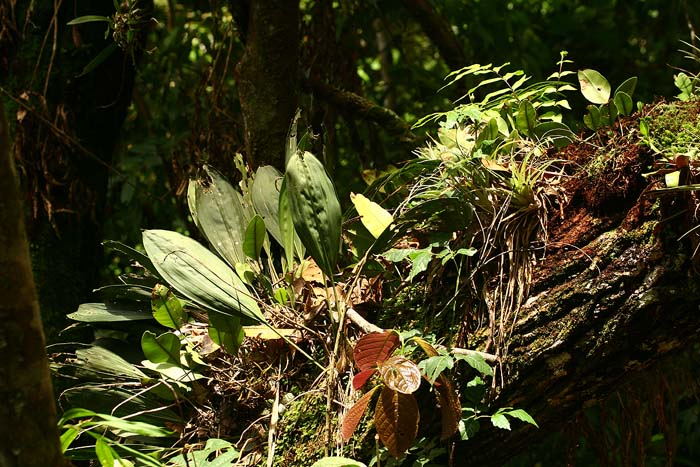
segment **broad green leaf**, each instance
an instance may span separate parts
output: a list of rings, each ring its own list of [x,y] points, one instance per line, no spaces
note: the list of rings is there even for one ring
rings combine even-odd
[[[115,463],[115,458],[118,457],[114,451],[108,443],[106,442],[104,437],[99,437],[96,441],[95,448],[95,452],[98,460],[103,467],[114,467]]]
[[[141,339],[141,344],[143,352],[147,359],[154,363],[160,363],[167,362],[175,364],[179,364],[180,360],[180,355],[181,343],[179,337],[172,333],[168,332],[156,337],[154,333],[150,331],[145,331]]]
[[[185,455],[179,455],[171,459],[168,464],[169,467],[230,467],[235,465],[240,456],[240,452],[236,450],[232,444],[224,440],[210,437],[207,441],[203,449],[189,452]]]
[[[76,350],[75,354],[78,361],[79,369],[83,371],[88,371],[101,378],[112,379],[115,377],[123,377],[140,381],[146,380],[149,378],[136,367],[122,358],[118,355],[102,347],[96,346]]]
[[[360,217],[362,223],[376,240],[384,231],[394,220],[392,215],[378,204],[371,201],[363,195],[351,193],[350,197]]]
[[[176,364],[169,362],[154,363],[149,360],[145,360],[141,362],[144,367],[160,374],[171,382],[191,382],[200,379],[204,379],[203,375],[192,370],[184,367],[179,363]],[[189,386],[182,384],[178,387],[186,391],[189,391]],[[172,394],[169,388],[164,392],[168,395]],[[158,395],[162,395],[159,392]]]
[[[692,81],[686,73],[682,72],[674,77],[674,84],[681,92],[677,97],[681,100],[688,100],[693,93],[694,86]]]
[[[70,26],[82,24],[92,22],[110,22],[111,18],[107,16],[91,15],[84,15],[86,16],[81,16],[69,21],[66,25]]]
[[[593,105],[587,105],[588,114],[584,116],[584,122],[588,128],[594,131],[598,130],[601,126],[601,119],[600,110],[597,106]]]
[[[103,245],[108,248],[115,250],[125,255],[134,263],[146,269],[150,273],[159,277],[157,271],[152,262],[148,257],[148,256],[133,248],[120,242],[112,240],[103,241]]]
[[[341,433],[345,441],[349,441],[362,418],[370,401],[374,394],[381,386],[376,386],[366,393],[350,408],[343,419]]]
[[[509,416],[520,420],[535,426],[539,428],[538,424],[535,421],[527,412],[521,409],[512,409],[514,410],[503,411],[504,414]]]
[[[101,303],[86,303],[80,305],[77,311],[67,315],[68,318],[76,321],[87,322],[117,322],[141,320],[148,320],[152,319],[152,315],[148,313],[141,308],[123,304]]]
[[[601,125],[608,126],[612,126],[615,122],[618,115],[617,108],[613,101],[607,104],[600,107],[600,113]]]
[[[493,426],[499,428],[507,430],[511,429],[510,423],[507,419],[506,416],[500,413],[496,413],[490,417]]]
[[[464,441],[471,439],[479,432],[480,425],[477,419],[470,418],[460,420],[458,427],[460,434],[460,439]]]
[[[578,78],[582,94],[588,101],[594,104],[606,104],[610,98],[611,88],[609,83],[606,78],[596,71],[591,69],[587,69],[578,71]]]
[[[343,457],[337,457],[334,456],[330,457],[325,457],[321,459],[314,463],[311,467],[366,467],[366,464],[355,460]]]
[[[170,437],[174,435],[174,432],[165,428],[147,423],[128,420],[105,414],[97,414],[95,415],[103,421],[92,422],[98,426],[104,426],[113,429],[119,430],[122,437],[133,436],[158,437]]]
[[[280,192],[283,176],[284,175],[272,166],[262,166],[257,169],[253,182],[251,190],[251,197],[255,210],[262,218],[269,233],[280,245],[284,246],[279,217]]]
[[[295,154],[289,161],[285,175],[287,195],[295,229],[305,247],[309,250],[312,257],[327,276],[332,276],[335,272],[341,241],[341,212],[339,203],[332,183],[320,161],[309,152]]]
[[[426,271],[434,255],[433,254],[430,247],[416,251],[410,254],[409,257],[412,265],[411,270],[407,278],[407,281],[410,282],[419,274]]]
[[[186,315],[184,311],[182,302],[165,286],[159,284],[154,287],[152,297],[152,305],[153,316],[159,324],[169,328],[178,329],[186,322]]]
[[[614,99],[614,103],[617,109],[618,113],[624,116],[630,115],[634,109],[633,102],[630,96],[625,92],[620,91],[615,94]]]
[[[256,261],[260,259],[260,253],[266,238],[266,229],[264,219],[259,215],[255,215],[251,220],[246,229],[243,244],[243,250],[246,256]]]
[[[65,453],[67,449],[77,437],[80,434],[80,430],[74,427],[69,427],[61,434],[60,438],[61,452]]]
[[[527,100],[520,101],[520,103],[516,117],[516,127],[521,133],[529,136],[533,136],[535,127],[537,124],[537,112],[531,103]]]
[[[380,439],[393,457],[399,458],[413,445],[418,429],[420,419],[417,402],[413,394],[404,394],[393,390],[387,387],[383,387],[375,411],[375,427]]]
[[[244,204],[243,196],[217,171],[205,166],[199,178],[190,181],[188,188],[188,200],[190,212],[197,225],[212,246],[226,261],[232,268],[238,263],[244,263],[246,258],[243,248],[245,229],[252,217],[251,207],[247,208]]]
[[[213,342],[225,348],[230,354],[235,356],[244,339],[245,335],[244,330],[239,318],[234,316],[229,316],[218,313],[209,312],[209,324],[208,333]]]
[[[282,238],[281,244],[285,252],[285,257],[287,264],[287,268],[291,269],[294,262],[295,254],[300,261],[304,259],[305,251],[302,243],[294,228],[294,222],[289,202],[289,198],[287,194],[286,183],[286,179],[283,179],[279,197],[279,225]]]
[[[623,92],[627,94],[631,98],[634,94],[638,80],[638,77],[630,77],[621,84],[615,91],[614,95],[616,96],[618,93]]]
[[[439,355],[437,356],[432,356],[419,362],[418,366],[423,372],[423,373],[430,383],[432,386],[445,369],[452,369],[454,362],[453,358],[448,355]]]
[[[161,230],[146,230],[143,234],[143,244],[158,271],[166,281],[186,297],[211,311],[242,317],[258,322],[266,322],[257,303],[235,272],[211,252],[197,242],[176,232]]]
[[[470,366],[476,370],[481,374],[489,376],[493,376],[493,370],[484,359],[481,355],[477,354],[468,354],[457,354],[453,356],[457,360],[463,360]]]

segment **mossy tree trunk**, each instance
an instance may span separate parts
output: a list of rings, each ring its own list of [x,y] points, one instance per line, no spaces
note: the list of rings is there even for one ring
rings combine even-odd
[[[495,407],[525,408],[541,426],[539,430],[523,423],[514,423],[512,431],[499,430],[482,423],[482,431],[473,439],[458,446],[456,459],[469,459],[470,465],[502,465],[514,455],[529,448],[552,432],[574,424],[578,413],[583,409],[601,404],[613,393],[663,359],[667,359],[697,341],[700,334],[700,276],[697,270],[697,233],[686,234],[691,227],[696,200],[692,195],[671,193],[660,196],[653,191],[657,186],[640,176],[652,161],[639,146],[630,144],[626,154],[615,154],[617,167],[592,177],[583,171],[564,185],[570,200],[552,221],[548,253],[537,266],[529,300],[520,311],[504,366],[507,383],[493,401]]]
[[[0,100],[0,217],[0,295],[0,347],[3,356],[0,360],[0,398],[3,402],[0,406],[0,464],[4,467],[41,467],[66,465],[60,449],[54,400],[37,297],[34,285],[18,185],[10,152],[10,139],[4,109]]]
[[[298,105],[299,86],[298,82],[299,64],[299,0],[252,0],[248,2],[234,2],[235,17],[245,43],[245,52],[236,69],[239,100],[244,121],[246,150],[249,164],[253,167],[270,164],[284,171],[286,136]]]
[[[87,300],[98,283],[98,269],[101,263],[102,226],[110,164],[122,122],[131,99],[135,57],[118,49],[92,71],[81,76],[84,67],[112,42],[112,37],[105,38],[106,23],[89,23],[71,27],[65,24],[79,15],[114,15],[113,2],[26,2],[11,6],[0,0],[0,20],[9,33],[0,36],[0,51],[10,51],[0,63],[0,86],[15,132],[15,154],[26,206],[32,262],[48,342],[56,341],[58,332],[67,325],[65,315]],[[153,2],[145,0],[139,5],[148,11]],[[137,34],[137,41],[144,38]]]

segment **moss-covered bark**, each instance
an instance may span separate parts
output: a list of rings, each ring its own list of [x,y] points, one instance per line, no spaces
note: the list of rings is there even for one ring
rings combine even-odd
[[[516,453],[527,448],[551,431],[556,431],[574,421],[576,414],[585,408],[597,405],[628,381],[661,360],[697,341],[700,330],[700,280],[693,255],[698,241],[694,233],[684,236],[692,226],[696,202],[694,196],[680,192],[660,194],[653,190],[663,185],[640,176],[651,164],[651,154],[631,141],[623,141],[608,155],[617,159],[615,164],[591,177],[582,169],[566,183],[570,198],[561,218],[554,221],[548,254],[537,267],[530,298],[520,311],[504,366],[507,384],[493,401],[495,407],[514,406],[526,409],[540,425],[540,430],[525,424],[516,424],[512,432],[488,428],[472,440],[459,446],[457,458],[468,458],[473,465],[501,465]],[[606,185],[605,189],[592,189],[595,184]]]

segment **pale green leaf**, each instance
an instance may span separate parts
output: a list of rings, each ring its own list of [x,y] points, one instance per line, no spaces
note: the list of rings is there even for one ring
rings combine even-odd
[[[594,104],[606,104],[610,98],[611,88],[609,83],[606,78],[596,71],[591,69],[586,69],[578,71],[578,78],[582,93],[588,101]]]
[[[325,457],[321,459],[314,463],[311,467],[367,467],[364,463],[347,458],[343,457],[330,456],[332,457]]]
[[[152,319],[152,315],[140,308],[133,306],[121,304],[103,303],[86,303],[80,305],[77,311],[67,315],[68,318],[76,321],[87,322],[116,322],[142,320],[147,320]]]
[[[378,204],[371,201],[363,195],[351,193],[350,197],[360,217],[362,223],[372,235],[374,238],[378,238],[384,231],[394,220],[392,215]]]
[[[614,99],[614,103],[617,109],[618,113],[624,116],[630,115],[634,109],[633,102],[629,94],[625,92],[621,91],[615,94]]]
[[[493,370],[484,359],[481,355],[474,353],[475,354],[469,353],[471,354],[457,354],[453,356],[457,360],[463,360],[470,366],[476,370],[481,374],[489,376],[493,376]]]
[[[160,363],[167,362],[175,364],[179,364],[180,360],[180,355],[181,343],[179,338],[173,333],[165,333],[157,337],[152,331],[145,331],[141,339],[141,344],[143,352],[147,359],[154,363]]]
[[[627,94],[631,98],[634,94],[638,80],[638,77],[631,77],[624,81],[615,91],[614,95],[616,96],[618,93],[623,92]]]
[[[539,428],[539,427],[535,421],[525,410],[521,409],[516,409],[503,412],[501,412],[509,416],[520,420],[535,426]]]
[[[507,419],[506,416],[500,413],[496,413],[490,417],[492,423],[495,427],[507,430],[511,430],[510,423]]]
[[[152,306],[153,316],[159,324],[169,328],[178,329],[186,322],[186,315],[184,311],[182,302],[165,286],[158,284],[153,290]]]
[[[259,215],[255,215],[251,220],[246,229],[243,244],[243,252],[250,258],[257,261],[260,257],[260,253],[266,238],[266,229],[264,219]]]
[[[418,363],[418,366],[432,386],[440,375],[440,374],[447,369],[452,369],[454,362],[453,357],[446,355],[440,355],[436,356],[432,356],[423,360]]]
[[[72,26],[92,22],[110,22],[111,18],[107,16],[91,15],[87,15],[81,16],[70,21],[65,25]]]

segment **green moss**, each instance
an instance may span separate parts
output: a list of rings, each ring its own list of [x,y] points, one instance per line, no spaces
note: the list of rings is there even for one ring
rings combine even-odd
[[[326,435],[324,422],[326,411],[326,401],[324,395],[317,393],[311,393],[299,397],[288,406],[280,420],[278,442],[274,464],[275,467],[303,466],[312,464],[324,455]]]
[[[694,101],[676,102],[660,105],[655,108],[649,120],[650,138],[654,146],[668,155],[685,154],[692,150],[700,149],[700,102]]]

